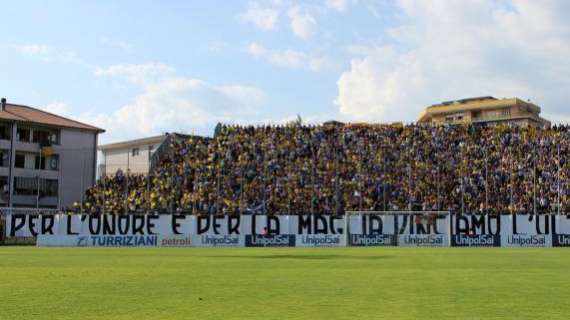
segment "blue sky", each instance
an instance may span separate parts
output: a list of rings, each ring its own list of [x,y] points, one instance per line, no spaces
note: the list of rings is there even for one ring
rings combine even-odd
[[[103,143],[172,131],[211,135],[216,122],[243,123],[282,123],[300,116],[309,123],[329,120],[381,122],[414,121],[420,110],[427,105],[445,100],[484,95],[530,99],[543,107],[545,116],[556,122],[569,122],[570,110],[566,96],[570,82],[570,2],[562,0],[404,0],[384,1],[344,0],[302,1],[269,0],[259,1],[12,1],[1,4],[4,26],[0,30],[0,95],[15,103],[31,105],[106,128],[107,132],[100,138]]]

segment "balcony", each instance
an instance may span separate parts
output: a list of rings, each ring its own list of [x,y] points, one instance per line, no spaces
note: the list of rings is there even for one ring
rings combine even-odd
[[[13,194],[13,205],[16,206],[37,207],[37,195],[19,195]],[[41,197],[39,200],[39,207],[58,207],[58,198],[53,196],[48,196],[46,197]]]
[[[487,116],[473,117],[472,120],[473,123],[488,122],[509,121],[528,119],[539,122],[538,118],[535,115],[531,114],[524,114],[522,115],[505,115]]]

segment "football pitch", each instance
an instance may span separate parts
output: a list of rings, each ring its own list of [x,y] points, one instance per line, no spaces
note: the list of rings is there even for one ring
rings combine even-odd
[[[291,248],[244,248],[220,249],[183,248],[177,249],[0,247],[0,319],[399,319],[567,319],[570,313],[570,251],[566,249],[446,248],[333,248],[313,249]]]

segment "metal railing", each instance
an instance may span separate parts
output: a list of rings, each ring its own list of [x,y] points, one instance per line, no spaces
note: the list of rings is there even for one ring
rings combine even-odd
[[[55,214],[62,213],[62,211],[58,209],[38,208],[24,208],[6,207],[2,207],[4,208],[0,208],[0,216],[3,216],[15,214],[38,215]]]

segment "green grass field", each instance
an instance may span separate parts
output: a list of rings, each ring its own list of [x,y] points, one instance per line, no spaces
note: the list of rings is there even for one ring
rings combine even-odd
[[[566,249],[544,249],[406,248],[268,249],[214,249],[60,248],[0,247],[0,319],[419,319],[568,319],[570,315],[570,251]]]

